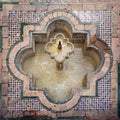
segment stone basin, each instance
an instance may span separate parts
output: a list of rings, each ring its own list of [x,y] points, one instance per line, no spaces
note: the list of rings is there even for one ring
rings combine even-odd
[[[61,33],[57,33],[54,38],[52,38],[51,37],[50,42],[47,43],[45,47],[46,52],[49,53],[51,58],[56,59],[54,60],[58,63],[62,63],[66,60],[65,59],[69,58],[69,56],[74,50],[74,46],[71,42],[70,43],[68,38],[64,38],[66,37]],[[60,51],[58,48],[58,43],[61,42],[62,48]]]
[[[82,46],[84,45],[73,45],[75,46],[74,50],[74,54],[69,55],[69,59],[65,59],[63,69],[62,71],[58,71],[56,68],[56,62],[55,60],[50,58],[49,54],[46,54],[45,51],[45,44],[37,43],[35,45],[35,55],[32,56],[25,59],[23,63],[22,62],[23,68],[23,70],[30,75],[32,74],[33,78],[32,85],[33,83],[33,87],[40,89],[45,89],[48,97],[53,101],[58,102],[58,101],[62,102],[65,101],[71,97],[72,93],[72,88],[78,88],[85,87],[87,86],[87,82],[84,78],[85,75],[90,72],[93,72],[95,67],[93,63],[94,63],[92,58],[88,56],[84,56],[82,53]]]

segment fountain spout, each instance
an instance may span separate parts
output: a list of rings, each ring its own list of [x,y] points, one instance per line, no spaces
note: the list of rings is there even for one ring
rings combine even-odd
[[[62,46],[61,41],[59,41],[58,48],[60,50],[62,50]]]

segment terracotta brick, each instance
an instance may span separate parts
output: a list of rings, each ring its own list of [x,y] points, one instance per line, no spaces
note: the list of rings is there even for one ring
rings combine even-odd
[[[67,18],[71,20],[71,18],[75,19],[74,18],[71,14],[68,13],[67,16]]]
[[[58,12],[58,16],[62,16],[62,12]]]
[[[45,22],[47,23],[49,20],[50,19],[46,16],[44,19]]]
[[[53,14],[49,14],[48,17],[50,19],[54,18],[53,17]]]
[[[56,12],[54,12],[53,15],[54,18],[58,16],[58,13]]]
[[[76,25],[80,24],[79,23],[73,15],[71,18],[71,21]]]
[[[67,15],[67,13],[65,12],[63,12],[63,16],[66,17]]]
[[[40,26],[42,26],[44,28],[46,24],[47,23],[43,20],[40,24]]]

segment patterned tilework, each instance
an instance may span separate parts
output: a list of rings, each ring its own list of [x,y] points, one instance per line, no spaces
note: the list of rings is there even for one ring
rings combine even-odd
[[[99,18],[100,15],[98,11],[73,11],[74,14],[79,17],[80,21],[84,23],[88,23],[86,24],[90,23],[94,22],[92,23],[97,22],[98,22]]]
[[[79,104],[73,109],[76,110],[99,110],[97,109],[102,110],[107,110],[111,109],[111,73],[108,73],[105,77],[97,82],[97,97],[82,97],[80,101],[79,100]]]
[[[9,24],[9,36],[8,45],[11,46],[15,43],[15,42],[20,41],[20,31],[21,33],[20,29],[21,25],[20,27],[20,23],[36,23],[40,20],[41,14],[42,16],[41,12],[31,11],[26,11],[28,12],[24,11],[26,12],[21,11],[17,11],[11,10],[9,12],[9,22],[8,20]]]
[[[9,80],[8,87],[8,98],[11,98],[13,99],[16,98],[14,99],[19,98],[21,97],[21,92],[20,92],[22,89],[22,87],[20,82],[16,80]]]
[[[98,25],[97,33],[100,39],[104,40],[110,47],[111,45],[111,32],[112,34],[111,27],[111,11],[73,11],[74,14],[78,16],[82,23],[83,22],[85,24],[89,24],[91,23],[97,25]]]
[[[99,33],[100,37],[99,35],[100,39],[104,40],[111,48],[111,36],[112,32],[111,27],[112,23],[111,25],[111,12],[109,11],[100,11],[100,18],[99,31],[100,35]]]
[[[75,108],[74,110],[92,110],[96,109],[103,110],[107,110],[111,108],[111,73],[108,73],[104,78],[97,82],[97,96],[99,97],[82,97],[80,101],[79,102],[79,103]],[[111,33],[112,35],[111,26],[111,11],[79,11],[81,12],[74,11],[74,12],[78,17],[79,15],[79,19],[85,24],[88,23],[86,24],[92,23],[96,25],[98,25],[97,34],[101,40],[105,41],[108,45],[110,48],[111,46]]]
[[[21,112],[26,111],[41,111],[39,110],[43,108],[41,104],[40,104],[38,99],[36,98],[23,98],[23,99],[21,98],[22,84],[20,81],[16,80],[12,80],[14,79],[10,80],[9,81],[8,86],[9,84],[8,91],[8,100],[9,108],[8,106],[9,111],[17,111],[15,112],[23,111]]]
[[[75,106],[74,110],[91,110],[89,109],[97,110],[95,109],[103,110],[107,110],[111,108],[111,97],[110,99],[111,93],[110,91],[111,87],[111,73],[108,73],[105,77],[97,82],[97,96],[95,97],[87,97],[83,96],[76,107]],[[91,23],[99,26],[98,29],[97,33],[101,39],[105,41],[110,47],[111,45],[111,12],[109,11],[83,11],[77,12],[79,11],[73,11],[80,19],[83,23],[89,24]],[[9,99],[9,108],[8,106],[9,111],[14,111],[12,110],[19,111],[24,111],[29,110],[27,111],[33,110],[38,111],[43,108],[41,104],[39,102],[37,98],[31,98],[21,99],[22,84],[20,81],[14,80],[10,80],[9,83],[8,91],[9,91],[8,97]],[[29,23],[29,24],[38,22],[40,19],[40,17],[45,13],[43,13],[39,11],[24,11],[26,12],[20,11],[16,11],[12,10],[10,11],[9,12],[9,36],[8,45],[11,46],[16,42],[20,40],[20,24],[18,23]],[[12,100],[12,104],[11,102]]]
[[[45,13],[38,11],[18,11],[10,10],[9,13],[9,18],[10,16],[9,21],[12,22],[26,23],[35,23],[39,21],[41,16]]]
[[[8,35],[9,33],[8,46],[12,46],[16,41],[20,41],[20,24],[18,24],[18,19],[17,21],[16,15],[14,11],[9,11],[9,22],[8,20],[9,24],[9,31]]]

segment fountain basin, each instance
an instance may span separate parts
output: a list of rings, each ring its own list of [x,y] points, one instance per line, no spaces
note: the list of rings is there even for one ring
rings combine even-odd
[[[54,38],[52,38],[51,37],[50,42],[47,43],[45,47],[46,52],[49,53],[51,58],[56,59],[54,60],[58,63],[62,63],[66,60],[65,59],[69,58],[69,56],[74,50],[74,46],[71,42],[70,43],[68,38],[65,38],[64,34],[60,33],[57,33]],[[62,48],[60,51],[58,48],[59,41],[61,44]]]

